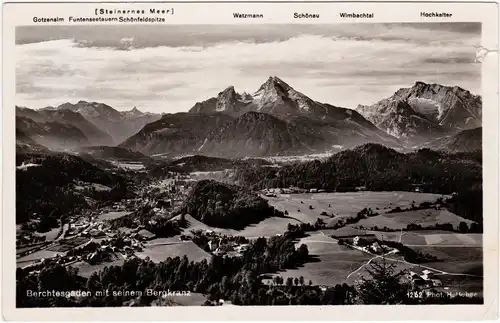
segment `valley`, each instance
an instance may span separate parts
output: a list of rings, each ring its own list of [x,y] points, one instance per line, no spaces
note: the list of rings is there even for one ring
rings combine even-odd
[[[479,295],[470,302],[481,302],[483,275],[482,235],[483,229],[481,128],[472,128],[474,123],[462,122],[464,118],[479,117],[477,97],[456,88],[420,83],[374,105],[357,111],[312,100],[277,77],[270,77],[254,94],[238,94],[233,86],[181,113],[160,115],[133,110],[120,112],[103,103],[81,101],[37,110],[17,107],[16,202],[16,272],[19,288],[89,289],[170,289],[193,293],[193,300],[176,303],[255,305],[293,304],[354,304],[375,269],[398,278],[399,304],[416,304],[420,301],[406,296],[408,290],[452,293],[469,292]],[[122,306],[132,303],[148,305],[164,302],[159,298],[121,296],[107,298],[70,299],[67,304],[82,306]],[[17,304],[51,306],[63,301],[19,298]],[[448,297],[435,302],[462,303],[464,299]],[[461,104],[470,99],[474,107],[465,109]],[[439,104],[451,104],[445,114]],[[404,127],[392,121],[408,122]]]
[[[165,171],[160,175],[152,176],[152,164],[144,163],[141,168],[124,168],[113,163],[113,159],[106,160],[115,174],[131,181],[130,193],[112,203],[93,203],[79,213],[68,214],[64,220],[64,230],[58,234],[59,228],[51,229],[42,242],[28,242],[34,233],[24,225],[17,228],[19,241],[27,241],[18,246],[17,266],[27,273],[38,275],[47,266],[59,265],[77,270],[77,275],[85,279],[103,274],[106,268],[119,267],[130,261],[144,261],[159,264],[170,259],[187,257],[190,262],[210,261],[214,257],[242,259],[262,239],[292,241],[296,248],[306,246],[309,259],[299,266],[262,273],[262,284],[274,285],[276,281],[300,278],[304,285],[324,290],[345,284],[354,285],[363,277],[367,277],[366,269],[370,263],[381,261],[380,254],[356,245],[355,240],[374,241],[378,247],[393,241],[422,255],[432,255],[433,259],[422,262],[406,261],[399,246],[383,260],[396,263],[397,269],[407,272],[431,271],[439,282],[428,288],[439,291],[480,291],[482,282],[482,239],[478,223],[447,211],[446,203],[453,195],[410,191],[368,191],[361,188],[351,192],[328,192],[314,188],[284,187],[268,188],[238,196],[239,187],[214,181],[219,180],[218,171],[208,172],[200,180],[200,171],[209,163],[222,165],[228,173],[226,179],[233,184],[239,167],[248,165],[249,161],[233,160],[231,169],[227,160],[194,157],[184,157],[183,161],[161,162]],[[228,206],[210,211],[211,198],[203,195],[210,186],[209,192],[220,192],[212,196],[221,203],[238,203],[244,199],[256,199],[248,205],[254,211],[246,215],[243,204],[233,211]],[[213,212],[237,212],[238,221],[215,222],[197,211],[204,209],[204,215]],[[274,210],[268,215],[259,210],[258,202]],[[89,199],[95,199],[94,190],[79,190]],[[40,170],[39,166],[17,170],[21,172]],[[257,219],[242,222],[241,218],[257,215]],[[87,185],[100,186],[89,179]]]

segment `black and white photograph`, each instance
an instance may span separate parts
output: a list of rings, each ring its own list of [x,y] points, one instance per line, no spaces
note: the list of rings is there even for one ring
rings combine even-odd
[[[62,25],[16,26],[15,33],[15,126],[16,308],[48,307],[263,306],[484,304],[483,209],[483,118],[481,22],[421,23],[377,23],[192,25]]]

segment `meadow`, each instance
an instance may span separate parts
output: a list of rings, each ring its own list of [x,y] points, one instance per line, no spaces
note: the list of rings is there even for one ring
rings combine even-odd
[[[18,258],[16,261],[16,266],[19,267],[23,267],[29,265],[30,265],[43,259],[53,258],[59,255],[64,255],[64,253],[62,252],[52,251],[47,249],[43,249],[32,253],[23,257]]]
[[[311,280],[314,285],[324,285],[329,286],[343,283],[347,281],[347,276],[373,257],[373,256],[358,250],[345,246],[339,245],[336,240],[326,236],[318,232],[300,240],[296,245],[307,244],[310,255],[317,259],[316,261],[310,262],[299,268],[289,270],[279,273],[284,278],[291,277],[293,278],[303,276],[306,283]]]
[[[71,267],[78,269],[78,275],[79,275],[86,278],[90,277],[93,272],[97,272],[102,270],[106,267],[109,267],[114,265],[118,266],[122,266],[125,260],[121,255],[117,254],[114,260],[98,264],[92,265],[84,261],[77,262],[71,265]]]
[[[379,192],[364,191],[360,192],[330,193],[279,194],[277,197],[266,197],[270,205],[282,211],[288,211],[290,217],[294,218],[300,221],[311,223],[315,221],[322,212],[326,212],[328,216],[321,217],[325,219],[330,218],[332,214],[335,217],[350,217],[354,216],[360,211],[365,208],[370,208],[374,211],[380,213],[386,212],[398,206],[402,208],[408,208],[414,203],[418,205],[423,202],[433,202],[444,195],[427,193],[407,192]]]
[[[165,244],[147,245],[142,252],[136,252],[136,255],[141,258],[149,257],[152,261],[158,263],[165,260],[169,257],[174,258],[178,256],[181,257],[186,255],[190,261],[198,262],[204,259],[209,260],[211,256],[191,241],[180,241],[176,242],[166,242]]]
[[[416,210],[393,213],[383,213],[376,216],[363,219],[350,226],[362,226],[366,228],[370,228],[376,226],[380,228],[387,227],[387,228],[396,230],[405,228],[410,224],[418,224],[424,227],[429,227],[438,224],[444,224],[448,223],[452,224],[455,229],[458,229],[461,222],[465,222],[469,226],[475,221],[468,220],[454,214],[446,210],[426,209],[421,210]]]

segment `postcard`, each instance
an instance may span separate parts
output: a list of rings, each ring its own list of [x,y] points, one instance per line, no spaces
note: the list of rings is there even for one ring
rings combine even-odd
[[[3,4],[3,159],[2,163],[3,315],[7,320],[306,320],[378,320],[435,319],[481,320],[498,318],[498,29],[498,3],[297,2],[39,3],[16,2]]]

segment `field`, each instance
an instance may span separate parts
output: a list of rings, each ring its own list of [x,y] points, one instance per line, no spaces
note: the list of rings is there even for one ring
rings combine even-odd
[[[201,222],[189,215],[186,215],[185,218],[188,223],[188,228],[184,229],[184,233],[188,233],[193,230],[201,230],[203,231],[210,230],[221,233],[221,234],[234,235],[239,234],[236,230],[217,228],[209,226]],[[177,219],[180,217],[175,217],[172,219]]]
[[[299,268],[285,271],[279,274],[285,278],[303,276],[306,282],[310,280],[316,285],[353,284],[363,276],[368,276],[365,264],[376,256],[348,247],[339,245],[330,236],[334,234],[347,235],[374,235],[381,240],[399,241],[415,250],[436,255],[439,260],[421,266],[405,262],[400,256],[390,255],[388,260],[396,265],[397,270],[409,270],[413,268],[431,268],[436,274],[444,271],[452,273],[463,273],[467,271],[478,271],[482,265],[481,250],[482,234],[463,234],[434,230],[385,232],[356,229],[361,225],[365,227],[379,226],[399,230],[411,223],[417,223],[423,226],[430,226],[439,223],[452,223],[456,228],[463,221],[470,225],[471,222],[445,210],[428,209],[386,214],[386,212],[396,207],[409,208],[413,203],[418,204],[426,201],[433,202],[442,195],[408,192],[359,192],[355,193],[279,194],[277,197],[266,197],[270,205],[282,211],[288,211],[288,216],[281,218],[272,217],[239,231],[210,227],[188,216],[188,220],[191,225],[186,231],[194,229],[211,230],[227,234],[244,236],[248,238],[263,236],[269,237],[286,231],[288,223],[314,223],[319,217],[328,223],[343,217],[353,217],[364,208],[370,208],[380,214],[336,230],[328,229],[313,233],[297,242],[307,244],[310,253],[317,261],[310,262]],[[467,276],[452,276],[455,280],[446,275],[448,286],[457,286],[456,281],[463,281]],[[162,250],[159,257],[163,260],[171,251]],[[468,277],[468,283],[477,285],[477,277]],[[465,251],[463,255],[453,255],[460,252],[461,248]],[[169,248],[180,248],[177,243]],[[379,257],[371,261],[380,261]],[[326,216],[320,213],[327,212]]]
[[[251,225],[240,231],[228,229],[223,229],[211,227],[189,216],[185,216],[190,225],[184,232],[188,232],[192,230],[210,230],[230,235],[240,235],[248,238],[267,237],[284,233],[287,229],[287,224],[309,223],[313,224],[321,217],[327,224],[341,217],[352,217],[364,208],[370,207],[373,211],[378,207],[381,213],[397,206],[404,207],[410,207],[412,202],[419,203],[426,201],[433,201],[442,196],[435,194],[404,192],[357,192],[355,193],[328,193],[306,194],[281,194],[277,197],[266,197],[270,205],[282,211],[288,211],[288,215],[282,218],[274,217],[266,219],[256,224]],[[368,227],[376,225],[380,227],[386,226],[397,229],[404,228],[409,222],[414,224],[415,220],[430,224],[451,222],[458,225],[461,221],[470,222],[447,211],[429,210],[422,210],[388,214],[384,214],[363,220],[340,230],[351,230],[361,233],[365,232],[354,229],[354,226],[363,224]],[[334,218],[330,218],[332,214],[336,214]],[[320,213],[327,212],[326,216]]]
[[[62,255],[65,254],[61,252],[57,252],[46,249],[38,251],[37,251],[23,257],[17,259],[16,262],[17,263],[17,267],[23,267],[34,263],[42,259],[54,258],[58,255]]]
[[[412,247],[412,249],[425,253],[431,254],[437,257],[439,261],[424,264],[437,269],[451,273],[461,273],[477,275],[482,275],[483,259],[482,252],[482,248],[474,247],[444,247],[435,246],[431,247]]]
[[[285,271],[279,274],[284,278],[291,277],[293,278],[303,276],[306,283],[310,280],[316,285],[334,285],[346,282],[348,274],[360,267],[364,263],[373,257],[373,256],[345,246],[338,245],[336,241],[318,232],[308,237],[302,239],[298,243],[299,245],[303,243],[307,244],[310,255],[318,257],[319,261],[307,263],[303,266],[299,268]]]
[[[79,269],[78,270],[78,275],[79,275],[86,278],[90,277],[93,272],[96,272],[102,270],[106,267],[109,267],[114,265],[118,266],[122,266],[125,260],[121,255],[116,255],[115,260],[94,265],[90,265],[89,263],[83,261],[77,262],[71,265],[71,267]]]
[[[90,241],[90,239],[85,237],[74,237],[74,238],[63,240],[58,241],[55,245],[50,246],[47,250],[58,252],[65,252],[71,249],[82,245]]]
[[[139,162],[123,162],[113,161],[112,163],[116,165],[118,167],[125,169],[135,170],[139,170],[144,169],[144,167],[143,163]]]
[[[56,239],[57,238],[60,231],[60,227],[56,227],[58,228],[54,228],[47,232],[43,233],[35,233],[40,236],[45,236],[46,238],[45,242],[46,241],[52,241]]]
[[[299,221],[294,219],[286,218],[271,217],[264,220],[258,223],[248,226],[237,234],[249,238],[268,237],[273,236],[279,234],[283,234],[287,229],[288,223],[295,224],[301,223]]]
[[[101,213],[98,217],[98,220],[102,221],[109,220],[113,220],[127,215],[131,213],[130,212],[124,211],[111,211],[113,212],[109,212],[102,214]]]
[[[174,258],[178,256],[181,257],[186,255],[190,261],[194,261],[196,262],[205,259],[210,260],[210,254],[209,254],[190,241],[178,241],[176,242],[167,242],[159,244],[153,245],[149,245],[145,247],[144,251],[135,253],[138,257],[143,258],[149,257],[152,261],[157,263],[165,260],[169,257]]]
[[[37,249],[47,243],[44,242],[39,242],[39,243],[28,245],[30,246],[16,247],[16,255],[33,249]]]
[[[314,223],[319,216],[326,221],[330,216],[320,216],[321,212],[325,212],[329,215],[333,214],[336,217],[350,217],[354,216],[360,211],[365,208],[371,208],[375,211],[381,213],[396,207],[407,208],[411,206],[412,202],[419,204],[423,202],[432,202],[443,196],[438,194],[407,192],[375,192],[366,191],[362,192],[332,193],[281,194],[277,197],[266,197],[269,204],[282,211],[287,210],[290,217],[303,222]]]
[[[457,230],[461,221],[465,222],[469,226],[473,221],[468,220],[454,214],[446,210],[424,209],[422,210],[416,210],[394,213],[386,213],[376,216],[363,219],[350,226],[361,226],[368,228],[376,226],[380,228],[386,227],[390,229],[403,229],[409,224],[418,224],[424,227],[433,226],[436,224],[440,224],[451,223]]]
[[[268,218],[256,224],[249,225],[240,231],[236,230],[217,228],[209,226],[186,214],[186,219],[190,226],[184,230],[184,233],[188,233],[192,230],[209,230],[223,234],[243,236],[250,239],[254,238],[275,236],[277,234],[283,234],[287,229],[287,225],[290,223],[295,224],[300,223],[300,221],[284,217],[285,218],[274,217]]]
[[[475,247],[480,248],[482,245],[482,234],[464,234],[445,231],[432,230],[393,232],[369,231],[357,230],[361,235],[363,233],[376,235],[379,240],[395,241],[399,242],[401,236],[401,243],[402,243],[410,247],[432,246],[449,247]],[[333,234],[335,234],[349,228],[345,227],[340,229],[329,231]]]
[[[424,238],[427,245],[458,247],[464,246],[465,247],[476,247],[480,248],[482,245],[482,234],[466,234],[452,233],[444,231],[425,231],[421,234]]]

